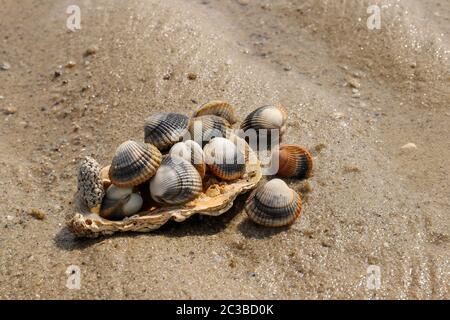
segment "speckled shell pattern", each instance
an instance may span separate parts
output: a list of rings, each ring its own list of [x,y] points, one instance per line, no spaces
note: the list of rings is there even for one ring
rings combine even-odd
[[[250,196],[246,202],[245,210],[251,220],[258,224],[269,227],[277,227],[288,226],[294,223],[300,216],[302,207],[302,202],[300,196],[293,190],[288,187],[282,180],[276,179],[278,181],[274,183],[269,182],[257,188]]]
[[[235,180],[243,176],[246,170],[244,150],[240,151],[232,141],[224,138],[214,138],[205,146],[204,151],[206,162],[209,169],[216,177],[228,181]]]
[[[144,128],[145,138],[145,142],[152,144],[158,148],[162,152],[169,150],[174,144],[182,140],[189,130],[189,118],[184,115],[176,113],[160,113],[149,117],[146,119]]]
[[[155,176],[150,181],[150,193],[152,198],[158,203],[165,204],[177,205],[186,203],[198,197],[203,190],[202,184],[202,180],[198,172],[192,164],[181,157],[169,155],[164,156],[161,164]]]
[[[105,190],[102,181],[100,177],[100,166],[95,159],[89,157],[85,157],[80,163],[78,171],[78,191],[81,197],[85,202],[89,208],[93,208],[101,204],[105,194]]]
[[[192,139],[204,147],[212,138],[220,136],[222,137],[226,137],[230,134],[231,130],[231,126],[229,122],[225,119],[218,116],[212,115],[206,115],[193,118],[191,121],[189,130],[191,135]],[[196,127],[200,122],[202,126],[201,133]]]
[[[194,112],[193,117],[197,117],[207,115],[214,115],[223,118],[228,121],[231,125],[235,124],[238,120],[235,109],[226,101],[211,101],[201,106]]]
[[[297,145],[291,144],[281,146],[278,152],[274,152],[279,155],[279,169],[277,175],[283,177],[290,178],[305,179],[310,177],[312,173],[313,167],[313,160],[312,156],[308,150]]]
[[[154,175],[162,160],[162,153],[153,145],[140,142],[128,141],[120,145],[117,149],[112,161],[109,171],[109,177],[112,184],[122,188],[136,186],[150,179]]]

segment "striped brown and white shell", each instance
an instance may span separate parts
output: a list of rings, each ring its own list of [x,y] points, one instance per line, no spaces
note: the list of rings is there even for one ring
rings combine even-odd
[[[226,101],[211,101],[201,106],[194,112],[193,117],[197,117],[207,115],[213,115],[218,116],[226,120],[232,125],[238,121],[235,109]]]
[[[250,113],[243,121],[240,128],[247,137],[247,138],[252,135],[252,129],[257,137],[258,149],[264,147],[268,147],[279,144],[286,130],[286,124],[288,112],[286,108],[280,105],[278,106],[267,105],[259,108]],[[261,141],[266,141],[265,145]]]
[[[162,160],[162,156],[159,150],[153,145],[129,140],[121,144],[116,151],[109,169],[109,177],[112,184],[122,188],[136,186],[150,179],[156,172]]]
[[[142,207],[143,203],[142,197],[138,194],[133,192],[133,188],[120,188],[112,184],[107,190],[101,207],[100,216],[106,219],[111,220],[121,220],[126,217],[130,217],[139,212]]]
[[[146,119],[144,128],[145,136],[145,142],[152,144],[157,147],[161,151],[166,151],[171,148],[171,146],[180,141],[188,133],[189,127],[189,118],[184,115],[176,113],[160,113],[151,116]]]
[[[293,144],[283,145],[278,150],[273,150],[272,155],[272,162],[278,161],[278,170],[277,175],[287,178],[293,178],[304,179],[310,177],[313,169],[313,160],[312,156],[308,150],[297,145]]]
[[[204,154],[202,149],[199,144],[192,140],[187,140],[187,141],[176,143],[170,150],[170,154],[172,155],[181,157],[188,161],[196,168],[200,175],[202,180],[206,173],[206,166]]]
[[[234,143],[228,139],[219,137],[211,140],[204,148],[205,159],[209,169],[215,176],[223,180],[227,180],[228,181],[237,179],[243,176],[246,170],[246,164],[244,150],[242,150]]]
[[[163,204],[180,205],[188,202],[198,197],[203,190],[202,187],[202,180],[199,173],[191,163],[181,157],[175,156],[169,154],[164,157],[155,175],[150,181],[150,193],[152,198],[157,202]]]
[[[231,126],[229,122],[225,119],[218,116],[212,115],[206,115],[193,118],[191,121],[189,130],[191,135],[192,140],[196,141],[198,143],[203,146],[210,141],[213,137],[226,137],[230,134],[231,130]]]
[[[246,202],[245,211],[251,220],[258,224],[269,227],[279,227],[292,225],[301,214],[302,202],[300,196],[293,190],[289,188],[285,182],[279,179],[274,179],[255,189]]]
[[[98,213],[105,193],[104,187],[100,175],[101,168],[95,159],[87,156],[81,162],[79,166],[77,179],[78,181],[77,189],[80,196],[84,201],[88,207],[92,212]]]

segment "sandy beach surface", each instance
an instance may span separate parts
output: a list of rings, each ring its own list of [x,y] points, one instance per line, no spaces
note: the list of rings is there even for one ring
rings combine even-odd
[[[378,0],[381,7],[381,30],[370,30],[366,23],[370,1],[342,0],[267,1],[229,0],[131,0],[24,1],[0,0],[0,299],[56,299],[396,299],[450,299],[450,2],[443,0]],[[313,177],[307,182],[288,181],[289,185],[302,195],[304,204],[301,218],[289,229],[265,229],[248,221],[242,209],[246,196],[239,197],[232,209],[219,217],[195,216],[183,223],[172,222],[150,234],[125,234],[88,240],[78,239],[67,229],[65,220],[73,214],[73,197],[76,191],[76,170],[79,160],[88,154],[107,166],[117,146],[126,139],[142,140],[144,119],[155,112],[170,111],[191,114],[196,106],[214,99],[224,99],[235,105],[241,120],[252,110],[264,104],[281,103],[290,110],[286,142],[300,144],[312,150],[316,166]],[[81,30],[68,31],[66,8],[75,3],[81,8]],[[80,289],[66,288],[69,266],[78,266],[81,273]],[[380,284],[368,287],[368,270],[380,269]]]

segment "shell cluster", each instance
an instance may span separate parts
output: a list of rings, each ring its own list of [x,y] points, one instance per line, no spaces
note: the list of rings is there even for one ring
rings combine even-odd
[[[193,118],[177,113],[159,113],[146,118],[144,126],[144,141],[126,141],[119,145],[113,155],[110,165],[102,169],[94,159],[87,157],[81,162],[78,173],[78,193],[93,213],[98,213],[104,220],[123,221],[137,217],[147,216],[151,217],[151,210],[161,208],[193,208],[191,212],[200,212],[209,209],[196,200],[206,197],[215,197],[219,200],[224,186],[253,181],[248,170],[250,153],[255,158],[250,146],[233,131],[233,126],[237,121],[236,110],[226,101],[211,101],[199,107],[193,114]],[[301,197],[280,179],[273,179],[255,190],[246,202],[245,209],[250,219],[261,225],[275,227],[292,224],[301,214]],[[302,179],[311,176],[313,161],[309,151],[296,145],[285,145],[272,150],[272,160],[279,164],[277,176]],[[240,126],[244,133],[252,129],[256,132],[276,130],[281,138],[286,132],[287,111],[285,107],[268,105],[258,108],[247,116]],[[230,207],[236,195],[223,198],[224,203],[210,205],[222,209]],[[260,179],[260,175],[251,187],[253,188]],[[259,161],[256,159],[257,164],[260,172]],[[247,185],[243,190],[250,190]]]

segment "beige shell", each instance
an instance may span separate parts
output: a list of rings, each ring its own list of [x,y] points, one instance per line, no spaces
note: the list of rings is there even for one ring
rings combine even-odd
[[[144,128],[145,142],[155,145],[161,152],[167,151],[173,145],[183,139],[188,132],[189,124],[189,119],[186,115],[175,113],[161,113],[150,116],[146,119]]]
[[[269,227],[278,227],[287,226],[293,224],[300,215],[302,207],[302,202],[300,197],[294,190],[290,189],[284,181],[279,179],[273,179],[256,189],[251,195],[246,202],[245,210],[251,220],[258,224]]]
[[[160,207],[154,206],[144,210],[138,214],[120,221],[114,221],[103,219],[97,214],[91,213],[78,195],[75,198],[75,213],[72,218],[68,221],[68,227],[74,234],[80,237],[97,237],[103,235],[109,235],[119,232],[148,232],[158,229],[168,221],[173,220],[178,222],[182,222],[195,214],[218,216],[229,210],[233,206],[233,202],[239,194],[245,193],[253,189],[258,183],[262,177],[262,173],[259,161],[255,153],[249,147],[249,156],[247,161],[245,174],[239,179],[229,183],[225,182],[211,184],[206,186],[207,189],[195,199],[187,204],[176,206]],[[102,176],[105,187],[109,186],[110,182],[105,174]],[[107,168],[101,172],[108,172]]]
[[[194,112],[193,117],[197,117],[207,115],[213,115],[221,117],[225,119],[232,125],[237,122],[237,117],[235,109],[226,101],[211,101],[201,106]]]

